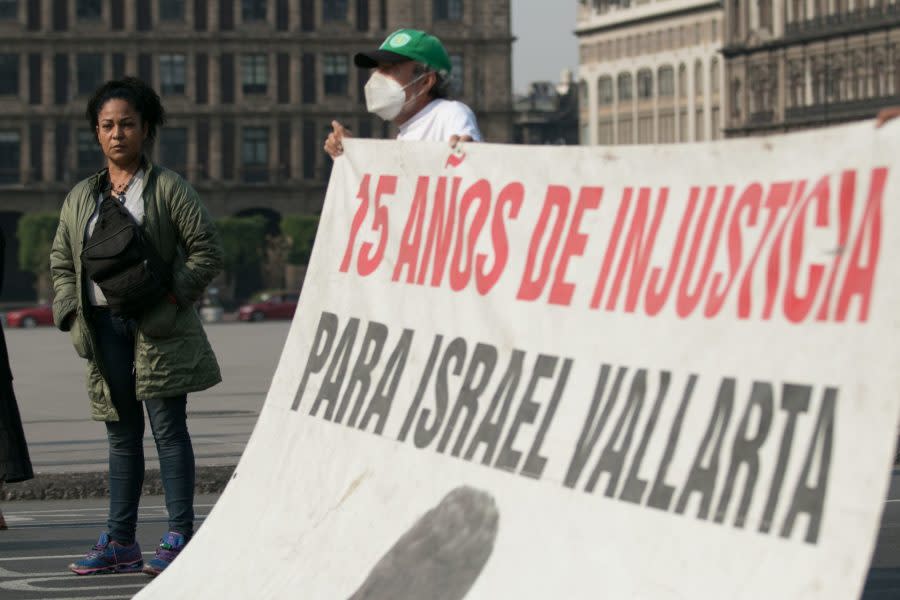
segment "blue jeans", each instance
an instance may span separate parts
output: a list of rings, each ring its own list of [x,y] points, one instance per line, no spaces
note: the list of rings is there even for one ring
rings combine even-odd
[[[108,530],[111,539],[126,545],[134,542],[137,523],[138,509],[144,478],[143,440],[145,428],[144,404],[147,410],[159,458],[161,476],[169,519],[169,530],[180,533],[188,539],[193,535],[195,466],[193,449],[186,421],[186,395],[141,401],[136,400],[134,365],[136,323],[111,314],[109,310],[93,308],[90,317],[96,336],[96,353],[102,373],[110,389],[113,404],[119,415],[119,422],[106,422],[109,445],[109,473],[110,503]]]

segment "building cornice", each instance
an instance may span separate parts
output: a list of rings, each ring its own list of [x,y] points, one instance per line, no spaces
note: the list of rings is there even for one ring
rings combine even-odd
[[[722,3],[718,0],[694,0],[687,2],[677,2],[673,0],[662,5],[655,3],[635,8],[619,11],[589,20],[576,28],[575,32],[578,37],[624,29],[637,25],[669,20],[674,17],[686,16],[715,10],[722,11]]]
[[[849,22],[842,24],[830,25],[819,28],[810,27],[810,28],[787,32],[784,36],[753,45],[741,44],[733,44],[723,47],[722,54],[727,58],[765,53],[785,48],[842,38],[853,35],[884,32],[900,26],[900,15],[886,15],[876,22]]]

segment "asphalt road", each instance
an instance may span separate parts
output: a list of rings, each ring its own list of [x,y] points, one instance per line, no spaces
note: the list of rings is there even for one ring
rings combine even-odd
[[[4,506],[4,514],[10,526],[9,530],[0,532],[0,600],[22,600],[79,599],[106,600],[130,598],[151,580],[144,574],[77,576],[67,570],[67,565],[87,552],[105,528],[107,499],[73,501],[46,501],[9,503]],[[165,532],[167,520],[163,497],[144,497],[139,516],[138,539],[146,560],[153,556],[160,537]],[[217,496],[198,496],[194,505],[198,524],[207,516]]]
[[[91,420],[85,381],[85,362],[74,353],[69,335],[48,327],[28,330],[14,329],[5,331],[14,378],[14,386],[35,470],[44,473],[84,471],[104,471],[107,467],[108,449],[104,425]],[[188,403],[189,425],[198,465],[235,465],[239,459],[259,415],[290,326],[290,320],[259,323],[226,323],[207,326],[207,333],[219,360],[224,381],[210,390],[190,395]],[[145,436],[145,454],[149,468],[157,468],[156,451],[148,425]]]

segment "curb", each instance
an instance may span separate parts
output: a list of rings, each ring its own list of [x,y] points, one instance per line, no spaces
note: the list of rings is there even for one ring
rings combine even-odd
[[[104,472],[45,473],[37,473],[34,479],[14,484],[6,483],[0,489],[0,500],[7,501],[101,498],[109,496],[108,473]],[[196,466],[195,494],[221,493],[232,476],[235,466]],[[145,479],[142,491],[142,495],[164,495],[159,469],[148,469],[145,473]]]

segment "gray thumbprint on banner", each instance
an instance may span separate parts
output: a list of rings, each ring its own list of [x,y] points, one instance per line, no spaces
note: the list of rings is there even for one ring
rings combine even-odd
[[[439,504],[424,515],[398,540],[373,568],[365,581],[349,600],[400,600],[404,599],[459,600],[464,598],[484,568],[492,552],[499,525],[499,513],[494,500],[488,493],[468,487],[459,487],[447,494]]]

